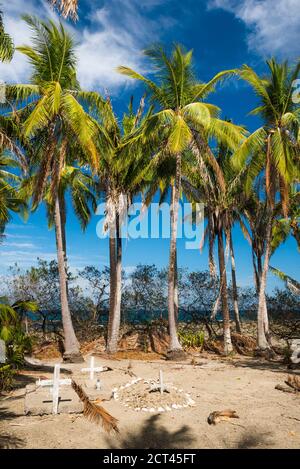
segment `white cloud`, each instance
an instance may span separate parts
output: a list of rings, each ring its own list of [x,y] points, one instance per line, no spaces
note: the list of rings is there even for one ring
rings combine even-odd
[[[34,244],[30,243],[24,243],[8,242],[9,243],[5,243],[4,242],[3,247],[25,248],[33,248],[35,247]]]
[[[247,38],[249,49],[255,51],[264,56],[269,55],[273,55],[281,57],[295,58],[299,56],[300,30],[300,7],[299,0],[210,0],[208,9],[221,8],[234,14],[238,19],[242,20],[249,29]]]
[[[106,88],[113,92],[120,86],[133,82],[118,74],[115,70],[118,65],[126,65],[139,70],[144,71],[144,58],[141,51],[144,47],[159,40],[164,30],[173,25],[173,19],[157,15],[154,21],[146,17],[144,13],[169,0],[106,0],[100,1],[90,1],[91,7],[84,18],[84,11],[81,16],[85,26],[80,28],[80,22],[75,25],[69,22],[65,24],[74,36],[77,43],[78,69],[78,77],[82,87],[87,89]],[[38,0],[27,0],[25,5],[23,0],[15,0],[7,2],[3,6],[6,29],[14,39],[16,45],[29,44],[31,33],[25,23],[20,19],[20,15],[26,13],[38,15],[40,18],[57,17],[45,2]],[[0,64],[0,78],[8,82],[27,82],[30,75],[30,67],[26,58],[16,51],[12,64]]]

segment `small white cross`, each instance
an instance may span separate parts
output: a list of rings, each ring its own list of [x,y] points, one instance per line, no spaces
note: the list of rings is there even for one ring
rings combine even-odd
[[[90,361],[90,367],[88,368],[84,368],[80,370],[83,372],[89,372],[90,374],[90,380],[93,380],[94,378],[95,373],[105,371],[108,369],[105,367],[95,367],[95,360],[93,356],[91,356]]]
[[[162,370],[160,370],[159,373],[159,382],[158,386],[157,384],[152,385],[150,389],[150,392],[160,391],[161,394],[163,394],[163,392],[169,392],[166,386],[164,385],[163,374]]]
[[[58,412],[59,394],[59,387],[65,385],[71,385],[72,380],[70,379],[59,379],[60,375],[60,364],[56,364],[54,368],[54,371],[53,380],[40,380],[36,381],[36,385],[39,386],[44,387],[48,387],[52,388],[52,399],[53,403],[52,412],[53,414],[57,414]],[[51,390],[50,388],[50,392],[51,394]]]

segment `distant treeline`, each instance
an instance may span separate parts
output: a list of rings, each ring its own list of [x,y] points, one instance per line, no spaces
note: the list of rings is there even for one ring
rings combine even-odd
[[[51,329],[51,325],[61,323],[58,267],[55,261],[48,262],[43,260],[38,260],[38,265],[23,272],[17,265],[11,270],[11,275],[7,277],[5,289],[1,294],[7,296],[11,301],[28,300],[35,301],[38,305],[38,311],[29,315],[44,329]],[[144,265],[140,264],[130,273],[123,272],[122,291],[122,323],[142,323],[161,318],[167,318],[167,269],[159,269],[154,265]],[[93,266],[87,266],[75,274],[68,273],[68,293],[73,320],[77,326],[84,321],[91,320],[101,324],[106,324],[108,319],[109,305],[109,268],[105,267],[101,270]],[[178,321],[195,321],[210,319],[214,311],[216,320],[221,320],[221,314],[217,304],[219,289],[219,279],[211,277],[208,271],[196,271],[192,272],[185,269],[178,269],[178,294],[179,302]],[[300,318],[300,298],[285,288],[280,289],[276,288],[271,295],[267,296],[268,308],[271,319],[284,319]],[[251,288],[239,287],[238,292],[239,307],[242,320],[255,320],[257,313],[257,297],[255,289]],[[228,285],[228,294],[230,301],[230,310],[233,320],[233,294],[231,285]]]

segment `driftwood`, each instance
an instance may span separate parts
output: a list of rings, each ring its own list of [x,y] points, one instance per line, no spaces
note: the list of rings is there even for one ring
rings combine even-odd
[[[295,393],[293,394],[300,392],[300,378],[294,375],[289,375],[285,381],[285,384],[288,386],[283,386],[279,384],[275,386],[275,389],[279,390],[283,392],[291,393]]]
[[[233,418],[238,419],[239,417],[236,412],[236,411],[228,409],[221,411],[215,411],[211,413],[208,417],[207,422],[211,425],[215,425],[221,421],[227,421],[231,418]]]
[[[296,391],[300,392],[300,378],[294,375],[289,375],[286,381],[285,382],[286,384]]]
[[[277,390],[281,390],[280,391],[288,393],[293,393],[293,395],[296,391],[292,389],[289,387],[287,387],[279,384],[275,386],[276,391]]]

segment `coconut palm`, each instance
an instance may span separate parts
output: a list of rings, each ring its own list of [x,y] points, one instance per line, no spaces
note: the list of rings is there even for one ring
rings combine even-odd
[[[9,34],[5,32],[3,20],[3,14],[1,10],[0,11],[0,61],[4,62],[9,61],[12,59],[14,51],[14,44],[12,39]]]
[[[260,115],[264,121],[264,125],[252,134],[243,144],[235,155],[234,160],[235,165],[240,168],[249,161],[255,160],[259,154],[264,156],[266,207],[266,221],[264,259],[260,283],[258,313],[258,348],[262,350],[270,349],[264,330],[266,301],[265,294],[268,268],[271,251],[272,233],[274,222],[275,197],[278,192],[281,198],[283,216],[287,216],[289,204],[289,187],[292,182],[299,179],[300,168],[299,161],[299,109],[293,101],[292,97],[293,93],[294,80],[298,77],[300,69],[300,61],[294,68],[289,68],[287,61],[281,64],[272,59],[267,62],[269,73],[267,77],[259,77],[252,68],[245,65],[239,72],[241,78],[247,81],[253,88],[260,101],[259,106],[253,110],[251,114]]]
[[[54,208],[54,214],[60,286],[65,353],[64,359],[73,361],[82,359],[80,355],[78,342],[74,330],[68,303],[64,262],[64,254],[61,213],[59,190],[63,170],[66,160],[66,154],[69,142],[77,143],[85,154],[89,156],[91,165],[95,168],[98,163],[96,147],[93,140],[96,130],[92,120],[85,111],[74,95],[79,86],[76,77],[75,67],[76,63],[73,40],[60,23],[58,27],[51,21],[47,23],[40,21],[33,17],[25,16],[25,20],[33,32],[32,42],[34,46],[22,46],[17,49],[28,57],[33,68],[30,85],[13,85],[9,91],[16,102],[23,104],[18,114],[26,117],[23,126],[24,137],[33,140],[43,134],[42,149],[31,161],[37,175],[33,189],[33,207],[37,206],[43,199],[47,185],[50,185],[51,197]],[[23,103],[27,99],[26,107]]]
[[[174,300],[175,290],[175,273],[177,226],[178,218],[178,207],[181,184],[182,153],[196,140],[199,146],[207,151],[208,146],[207,141],[209,137],[213,136],[235,147],[241,141],[241,130],[230,123],[222,121],[217,118],[218,110],[215,106],[202,102],[208,93],[212,91],[218,81],[233,73],[233,71],[220,72],[212,80],[205,84],[197,82],[193,73],[192,58],[192,51],[185,52],[181,46],[176,45],[170,56],[159,45],[145,52],[152,62],[154,67],[156,82],[150,80],[142,75],[127,67],[122,66],[118,68],[119,72],[134,79],[142,81],[154,104],[157,112],[151,116],[145,129],[145,136],[150,138],[154,131],[160,134],[160,147],[157,158],[169,157],[171,154],[176,160],[176,166],[174,195],[171,207],[171,230],[168,287],[168,311],[170,342],[170,353],[176,356],[176,352],[181,352],[182,348],[177,336]]]
[[[18,162],[14,159],[6,156],[2,153],[0,156],[0,237],[3,237],[6,225],[11,219],[11,212],[18,213],[24,216],[26,215],[26,204],[18,192],[19,178],[13,173],[9,171],[9,169],[16,168],[20,169]]]
[[[110,304],[107,341],[107,353],[113,353],[117,352],[121,317],[122,260],[122,225],[127,218],[127,212],[134,194],[138,192],[142,186],[142,175],[147,167],[149,151],[147,143],[142,145],[142,135],[140,130],[152,109],[143,117],[144,97],[141,101],[136,113],[133,109],[133,99],[132,97],[127,111],[123,116],[121,123],[116,118],[110,98],[103,99],[97,92],[82,92],[77,95],[88,104],[90,112],[98,126],[97,146],[99,151],[100,157],[98,172],[100,183],[100,188],[105,195],[106,211],[106,216],[103,229],[109,233],[110,286]]]
[[[234,258],[232,235],[232,229],[235,222],[238,218],[246,199],[241,187],[246,187],[249,176],[248,168],[244,168],[240,171],[236,171],[232,164],[232,152],[228,150],[225,146],[220,145],[212,163],[211,154],[207,159],[207,155],[203,154],[203,159],[202,174],[192,169],[195,165],[195,162],[191,161],[191,166],[187,173],[190,177],[183,180],[184,187],[191,201],[198,202],[204,202],[205,206],[205,214],[208,221],[204,236],[204,241],[207,237],[212,250],[217,239],[217,247],[219,263],[220,289],[220,300],[222,308],[223,322],[224,346],[224,353],[229,354],[232,350],[228,296],[225,250]],[[234,309],[236,326],[237,331],[241,332],[241,327],[238,310]],[[233,275],[232,279],[234,284],[235,278],[235,263],[232,264]],[[234,301],[237,301],[237,287],[235,284]]]

